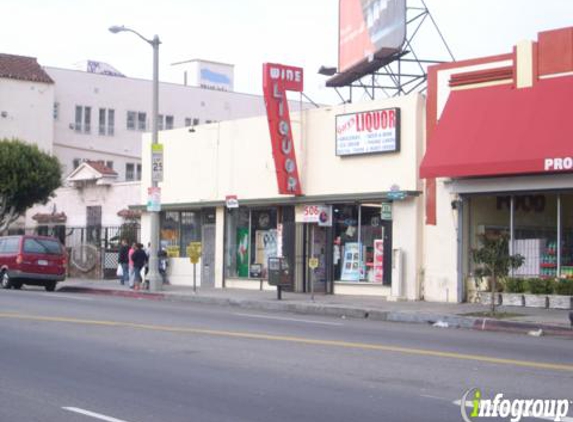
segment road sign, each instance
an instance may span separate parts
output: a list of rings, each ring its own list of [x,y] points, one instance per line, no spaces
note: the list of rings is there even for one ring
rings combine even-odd
[[[386,195],[388,199],[393,200],[402,200],[406,198],[407,197],[407,193],[403,191],[391,191],[386,194]]]
[[[390,203],[382,203],[381,208],[381,219],[384,220],[392,220],[392,204]]]
[[[152,156],[152,182],[163,182],[163,170],[164,166],[163,155],[163,144],[155,143],[151,144]]]
[[[161,188],[157,187],[149,187],[148,190],[147,211],[152,212],[161,212]]]
[[[318,268],[319,264],[319,262],[318,258],[314,257],[310,258],[309,257],[308,264],[309,268],[314,269]]]
[[[188,257],[189,256],[191,263],[196,264],[199,260],[202,254],[202,243],[200,242],[190,242],[188,247],[186,249]]]

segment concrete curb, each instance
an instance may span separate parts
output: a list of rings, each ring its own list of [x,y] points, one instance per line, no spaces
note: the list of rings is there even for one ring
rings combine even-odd
[[[281,301],[267,301],[194,295],[182,295],[141,291],[130,291],[74,286],[63,286],[57,291],[72,293],[84,293],[160,301],[164,300],[190,302],[209,305],[230,306],[246,309],[266,311],[280,311],[300,314],[367,319],[392,322],[426,324],[433,324],[439,321],[447,323],[450,328],[460,328],[484,331],[524,334],[542,329],[545,335],[573,338],[573,330],[563,326],[526,322],[500,320],[462,316],[449,314],[437,314],[409,311],[390,311],[338,305]]]

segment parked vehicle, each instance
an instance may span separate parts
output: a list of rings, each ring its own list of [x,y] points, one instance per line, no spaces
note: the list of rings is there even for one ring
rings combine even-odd
[[[64,280],[66,275],[67,257],[65,249],[57,238],[29,235],[0,237],[0,285],[5,289],[20,289],[23,284],[44,286],[47,291],[54,291],[58,282]]]

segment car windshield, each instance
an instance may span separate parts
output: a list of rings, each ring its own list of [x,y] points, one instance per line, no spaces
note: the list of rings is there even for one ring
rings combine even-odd
[[[25,239],[24,246],[24,252],[27,253],[46,254],[57,255],[61,254],[62,251],[60,243],[58,241],[45,239],[37,239],[29,238]]]

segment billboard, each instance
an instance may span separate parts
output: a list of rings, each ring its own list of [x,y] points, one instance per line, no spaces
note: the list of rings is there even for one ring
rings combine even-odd
[[[338,73],[344,73],[350,71],[358,78],[371,71],[368,65],[375,61],[382,61],[401,50],[406,38],[406,0],[339,0],[339,52]]]
[[[292,135],[291,124],[286,91],[303,92],[303,68],[288,66],[278,64],[264,63],[263,68],[263,89],[275,165],[279,194],[302,195],[302,191],[298,171]]]
[[[398,152],[400,148],[400,108],[390,108],[386,109],[360,112],[341,115],[336,115],[336,156],[344,156],[379,153]]]

